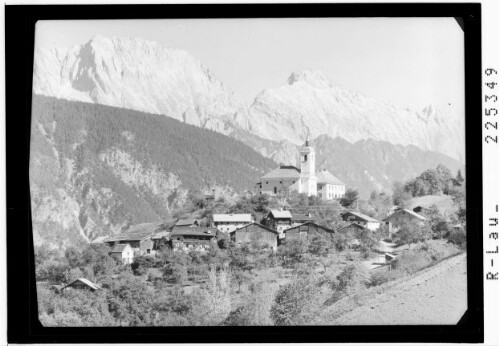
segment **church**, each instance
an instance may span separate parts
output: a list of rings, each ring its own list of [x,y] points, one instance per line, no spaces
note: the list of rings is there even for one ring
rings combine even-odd
[[[325,200],[330,200],[343,197],[345,193],[345,184],[325,169],[316,174],[315,159],[316,156],[314,147],[311,144],[308,138],[299,152],[299,164],[300,168],[293,166],[282,166],[262,176],[256,186],[257,193],[262,194],[267,194],[273,196],[277,195],[287,190],[293,190],[299,193],[305,193],[309,196],[317,196]]]

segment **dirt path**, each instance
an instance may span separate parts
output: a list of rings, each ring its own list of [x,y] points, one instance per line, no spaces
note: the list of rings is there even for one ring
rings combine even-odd
[[[377,295],[366,304],[354,309],[335,320],[334,325],[381,325],[390,324],[399,325],[422,324],[456,324],[467,309],[467,287],[466,254],[462,254],[444,261],[431,268],[388,289],[384,292]]]

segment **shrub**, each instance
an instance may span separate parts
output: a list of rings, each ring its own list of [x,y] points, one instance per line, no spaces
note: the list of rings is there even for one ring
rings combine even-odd
[[[454,230],[450,232],[449,239],[448,237],[449,241],[450,242],[458,246],[462,249],[466,249],[466,232],[464,229],[460,228]]]
[[[371,275],[371,279],[370,286],[378,286],[387,282],[398,279],[404,276],[403,272],[399,270],[390,270],[392,271],[382,272],[378,272]]]
[[[358,262],[358,263],[349,264],[337,277],[338,283],[337,290],[344,293],[348,295],[356,293],[361,290],[365,288],[370,281],[370,276],[369,269],[363,264]]]
[[[432,260],[429,254],[425,251],[406,251],[393,261],[393,268],[399,270],[409,273],[413,273],[431,264]]]
[[[454,244],[448,243],[444,241],[433,240],[421,244],[417,249],[421,251],[426,251],[430,257],[433,261],[437,261],[445,258],[457,253],[458,249]]]

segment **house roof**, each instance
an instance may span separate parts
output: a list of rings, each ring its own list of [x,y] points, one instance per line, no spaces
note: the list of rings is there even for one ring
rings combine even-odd
[[[127,240],[130,241],[137,241],[147,239],[159,230],[163,229],[163,221],[157,221],[150,223],[144,223],[132,226],[126,232],[116,235],[105,240],[105,242],[111,242]]]
[[[63,289],[69,286],[71,286],[75,283],[79,281],[86,285],[87,286],[95,290],[101,289],[99,288],[101,287],[96,284],[85,278],[79,278],[75,280],[67,285],[63,287]]]
[[[96,238],[90,242],[94,244],[102,243],[109,237],[107,236],[100,236]]]
[[[296,179],[300,178],[300,170],[294,166],[280,166],[280,167],[268,173],[261,177],[261,179],[270,179],[289,178],[296,178]]]
[[[375,222],[380,223],[380,221],[362,213],[354,211],[347,211],[343,213],[343,215],[350,214],[355,216],[367,222]]]
[[[110,251],[110,253],[121,253],[125,250],[128,245],[128,247],[131,245],[127,244],[116,244]]]
[[[352,226],[362,229],[366,229],[368,228],[364,226],[354,222],[351,223],[338,229],[338,231],[341,231]]]
[[[216,228],[208,227],[174,227],[171,233],[170,232],[170,236],[179,235],[189,235],[193,236],[214,237],[216,234],[217,229]],[[207,233],[210,232],[212,233]]]
[[[427,219],[423,216],[411,210],[405,209],[399,209],[386,217],[384,220],[384,221],[388,221],[390,219],[394,216],[400,213],[406,213],[422,220],[426,220]]]
[[[294,230],[304,226],[311,226],[315,227],[320,228],[327,232],[334,232],[333,230],[323,226],[317,224],[313,222],[307,222],[296,226],[285,229],[284,231],[286,234],[286,232]]]
[[[176,222],[175,226],[190,226],[195,224],[199,221],[196,219],[180,219]]]
[[[251,222],[252,220],[252,215],[250,214],[213,214],[213,221],[216,222]]]
[[[157,239],[168,238],[171,232],[169,231],[161,231],[152,236],[152,239]]]
[[[270,210],[269,214],[273,214],[271,215],[276,219],[291,219],[292,217],[292,215],[289,210]]]
[[[293,214],[292,216],[292,220],[295,221],[314,221],[315,219],[316,218],[303,214]]]
[[[250,224],[237,229],[235,229],[229,232],[231,233],[243,230],[249,228],[253,227],[257,227],[269,232],[276,234],[278,234],[278,232],[264,225],[255,222],[255,223]]]
[[[343,182],[326,170],[322,170],[324,171],[321,171],[316,174],[318,181],[318,183],[322,183],[334,185],[345,185]]]

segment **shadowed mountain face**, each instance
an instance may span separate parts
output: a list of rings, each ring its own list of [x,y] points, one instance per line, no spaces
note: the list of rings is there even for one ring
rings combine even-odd
[[[37,241],[47,240],[55,244],[90,240],[100,235],[120,232],[133,224],[158,220],[169,216],[171,210],[184,204],[188,191],[225,187],[241,192],[252,187],[257,178],[276,166],[273,161],[260,155],[245,144],[215,132],[182,123],[167,117],[112,107],[34,96],[30,162],[30,181],[34,234]]]
[[[313,138],[324,134],[334,138],[339,136],[352,143],[364,139],[374,139],[402,145],[414,145],[424,150],[440,152],[464,162],[464,117],[453,113],[452,108],[441,110],[429,106],[421,110],[410,110],[379,101],[341,88],[335,85],[319,71],[300,71],[291,73],[285,86],[262,91],[250,106],[245,105],[241,100],[196,59],[187,52],[137,38],[107,38],[98,36],[85,44],[68,49],[37,50],[35,58],[34,83],[34,92],[38,94],[132,109],[167,116],[184,122],[239,138],[269,157],[276,154],[276,150],[262,149],[251,139],[251,135],[280,143],[284,141],[298,145],[302,143],[309,132]]]

